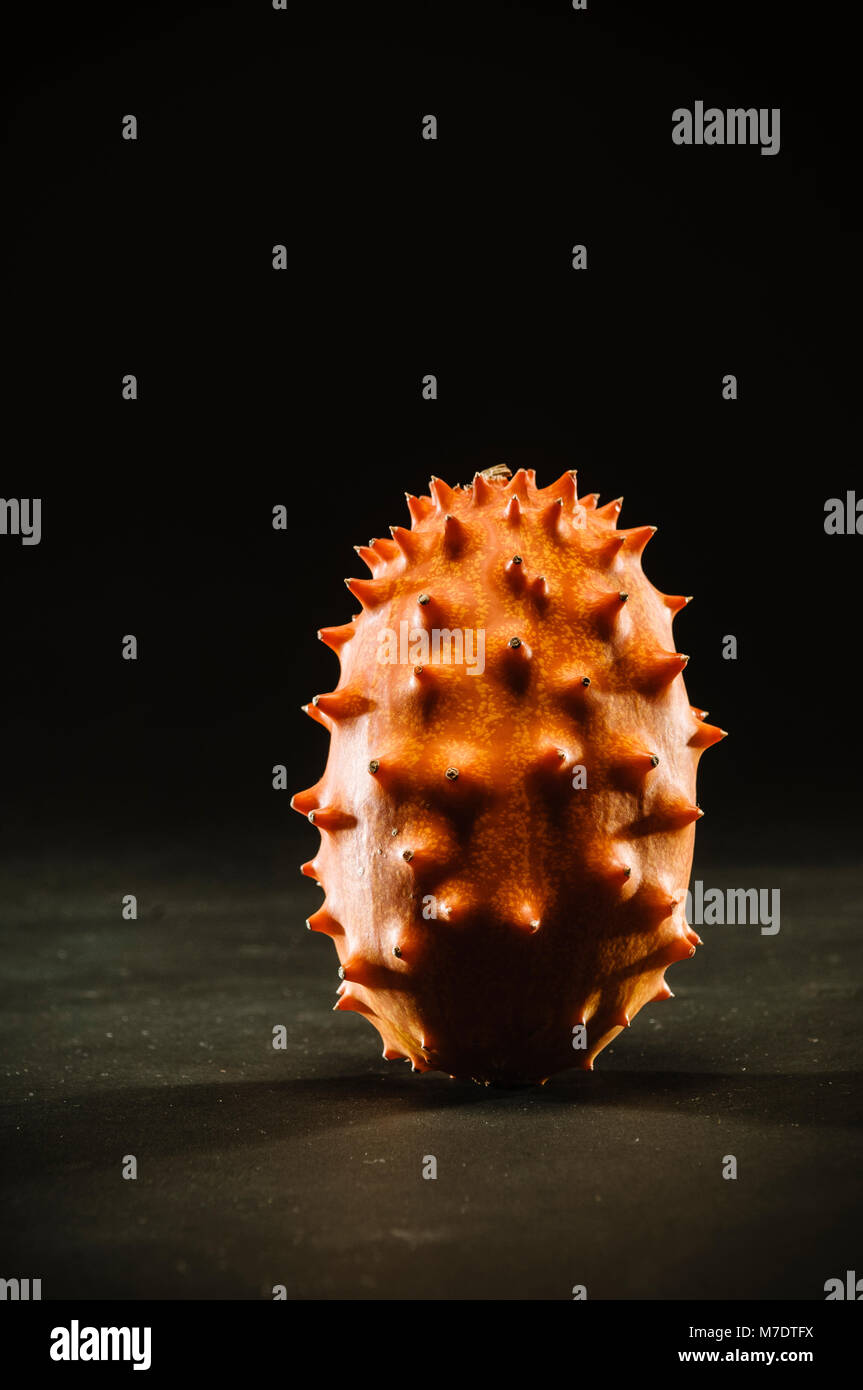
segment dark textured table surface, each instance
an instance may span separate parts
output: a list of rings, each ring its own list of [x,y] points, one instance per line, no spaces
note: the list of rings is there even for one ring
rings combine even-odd
[[[489,1090],[381,1060],[378,1036],[360,1017],[331,1013],[338,981],[332,943],[303,930],[320,892],[266,852],[240,867],[215,853],[211,863],[104,849],[100,853],[18,861],[2,869],[3,1274],[43,1278],[43,1297],[269,1298],[280,1283],[290,1298],[569,1299],[574,1284],[585,1284],[590,1298],[824,1298],[824,1280],[859,1266],[861,892],[855,867],[697,866],[695,874],[713,886],[778,887],[782,893],[781,931],[768,937],[756,925],[704,928],[705,948],[668,974],[677,999],[644,1009],[631,1029],[600,1056],[595,1073],[558,1076],[538,1090]],[[139,920],[121,921],[119,899],[132,890],[139,896]],[[137,1157],[137,1180],[121,1176],[125,1154]],[[726,1154],[737,1157],[737,1180],[721,1176]],[[287,1049],[273,1050],[273,1027],[287,1028]],[[421,1176],[426,1154],[437,1158],[437,1180]]]

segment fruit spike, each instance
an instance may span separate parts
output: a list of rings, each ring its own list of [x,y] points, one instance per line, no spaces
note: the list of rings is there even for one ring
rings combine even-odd
[[[416,560],[421,552],[421,544],[418,534],[414,531],[398,526],[390,527],[392,539],[405,558],[409,562]]]
[[[541,609],[545,609],[549,600],[549,586],[544,576],[537,576],[531,583],[529,587],[530,596],[533,602]]]
[[[606,592],[592,602],[592,608],[594,619],[598,627],[606,637],[610,636],[617,624],[629,599],[629,591],[621,590]]]
[[[596,518],[615,527],[622,508],[623,498],[621,497],[596,509],[595,514]]]
[[[359,600],[364,610],[375,608],[383,602],[385,594],[380,584],[373,580],[366,580],[354,578],[346,578],[344,582],[352,594]]]
[[[549,488],[544,490],[547,497],[560,497],[567,511],[572,511],[578,499],[577,497],[576,476],[574,471],[570,471],[563,474],[559,480]]]
[[[324,909],[320,909],[306,921],[307,930],[319,932],[335,937],[344,935],[344,927],[328,912]]]
[[[508,503],[505,509],[505,517],[508,523],[512,527],[518,527],[521,522],[522,511],[518,496],[513,496]]]
[[[428,498],[419,498],[407,493],[405,494],[411,518],[412,525],[417,525],[422,522],[433,508],[430,504]]]
[[[689,742],[689,746],[695,748],[703,750],[711,746],[727,736],[726,732],[719,727],[710,725],[702,721],[697,726]]]
[[[476,473],[472,486],[473,501],[475,506],[483,506],[492,500],[495,495],[495,490],[490,484],[483,473]]]
[[[652,525],[617,532],[624,538],[627,550],[632,555],[642,555],[645,548],[658,529]]]
[[[318,631],[318,638],[333,650],[339,652],[344,644],[355,636],[356,628],[351,622],[339,626],[324,628]]]
[[[384,1057],[486,1084],[537,1083],[565,1069],[592,1070],[595,1058],[648,1003],[673,997],[663,975],[669,966],[694,954],[700,940],[684,919],[697,819],[696,770],[703,752],[724,736],[688,698],[671,623],[688,600],[659,592],[644,575],[641,559],[654,527],[618,528],[621,499],[599,506],[595,492],[579,498],[573,470],[541,490],[532,471],[500,464],[456,489],[433,477],[428,496],[407,496],[412,526],[357,548],[373,578],[348,581],[363,610],[350,622],[318,633],[342,663],[338,686],[306,708],[331,734],[325,775],[291,802],[322,832],[320,849],[302,868],[328,895],[309,919],[310,929],[332,936],[342,969],[337,1010],[361,1013],[382,1036]],[[383,661],[380,644],[403,627],[412,645]],[[466,639],[462,659],[451,641],[448,656],[427,640],[442,630]],[[586,1048],[573,1048],[573,1020],[586,1027]]]
[[[444,529],[443,540],[446,551],[449,557],[454,558],[458,557],[466,546],[469,534],[468,530],[458,518],[451,514],[447,514],[444,519]]]
[[[539,513],[539,519],[542,526],[548,536],[554,539],[558,539],[562,535],[561,524],[563,513],[563,498],[559,497],[542,508]]]

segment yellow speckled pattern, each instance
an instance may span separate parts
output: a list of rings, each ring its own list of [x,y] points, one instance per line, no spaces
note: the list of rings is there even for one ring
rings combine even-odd
[[[302,871],[324,886],[327,900],[308,925],[333,937],[342,967],[337,1008],[363,1013],[379,1031],[387,1057],[487,1083],[541,1082],[567,1067],[592,1069],[594,1058],[649,1001],[671,997],[663,975],[668,965],[693,954],[699,939],[684,918],[694,841],[696,769],[702,751],[724,735],[689,704],[682,674],[687,659],[675,652],[671,620],[688,600],[662,595],[644,575],[640,557],[655,528],[617,529],[620,501],[598,508],[596,494],[579,501],[573,472],[538,490],[533,471],[497,469],[455,490],[433,478],[429,497],[408,498],[412,526],[358,549],[373,578],[345,581],[363,608],[351,623],[318,634],[340,655],[341,676],[335,692],[317,697],[306,711],[331,732],[329,759],[322,779],[291,802],[321,830],[322,847]],[[433,634],[464,634],[466,660],[445,636],[436,650]]]

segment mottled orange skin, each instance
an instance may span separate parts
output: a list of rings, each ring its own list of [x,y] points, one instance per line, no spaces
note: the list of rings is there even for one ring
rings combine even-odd
[[[332,733],[329,757],[322,780],[291,803],[322,829],[322,847],[304,871],[326,888],[326,902],[309,925],[333,936],[345,977],[336,1007],[363,1013],[382,1035],[385,1057],[407,1057],[418,1070],[436,1069],[488,1083],[540,1082],[564,1068],[586,1068],[648,1001],[671,997],[663,976],[668,965],[693,954],[699,939],[684,920],[694,841],[696,769],[702,750],[721,737],[689,703],[672,635],[672,618],[686,600],[661,595],[642,572],[640,555],[654,528],[618,532],[619,502],[597,509],[595,496],[578,502],[571,472],[543,491],[523,469],[511,479],[478,476],[470,487],[452,489],[433,479],[430,498],[409,499],[413,528],[359,550],[374,575],[371,581],[347,581],[364,608],[351,624],[321,634],[341,655],[338,690],[307,710]],[[485,630],[485,672],[429,660],[422,668],[379,661],[380,632],[414,627]],[[586,1047],[573,1048],[573,1027],[586,1024]],[[587,788],[573,789],[573,768],[586,768]],[[438,917],[422,916],[431,894]]]

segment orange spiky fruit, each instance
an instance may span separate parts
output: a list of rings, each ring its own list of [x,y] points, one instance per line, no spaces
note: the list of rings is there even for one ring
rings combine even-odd
[[[688,702],[671,620],[688,600],[661,594],[642,573],[641,555],[655,528],[617,529],[620,500],[598,508],[595,493],[579,502],[573,472],[538,490],[533,472],[499,467],[454,490],[433,478],[429,497],[407,497],[413,525],[360,549],[373,579],[345,581],[363,608],[351,623],[318,634],[341,658],[338,688],[305,708],[332,736],[322,780],[291,801],[322,833],[321,847],[302,871],[326,888],[326,903],[307,924],[333,937],[341,964],[337,1008],[364,1014],[384,1039],[384,1056],[490,1084],[540,1082],[569,1067],[592,1069],[594,1058],[648,1002],[672,997],[664,978],[668,965],[693,955],[700,938],[685,923],[685,900],[694,846],[696,770],[702,751],[724,735]]]

